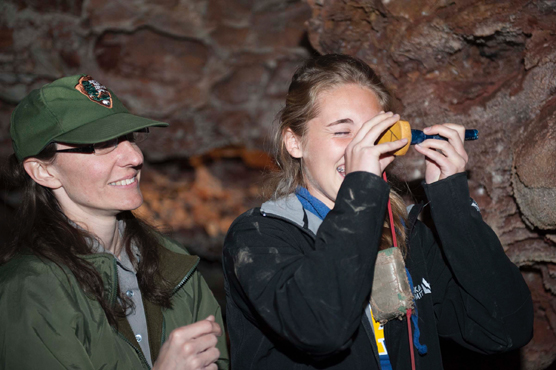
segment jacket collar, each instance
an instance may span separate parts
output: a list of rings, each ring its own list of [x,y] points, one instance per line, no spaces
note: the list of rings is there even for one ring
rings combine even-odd
[[[260,211],[263,216],[270,215],[284,219],[296,225],[301,228],[310,230],[315,236],[322,222],[320,218],[311,212],[307,212],[295,194],[295,192],[284,197],[274,200],[270,200],[262,204]]]
[[[194,271],[199,263],[199,257],[190,255],[182,249],[163,240],[163,246],[159,245],[159,262],[160,260],[159,270],[162,278],[169,282],[174,288],[173,293],[177,291]],[[111,304],[115,304],[117,296],[117,288],[118,284],[116,258],[112,253],[97,253],[89,255],[80,255],[79,257],[91,263],[99,273],[103,280],[106,297]],[[161,284],[160,277],[157,276],[155,282]]]
[[[167,281],[174,287],[172,294],[175,294],[186,282],[195,270],[199,262],[199,257],[190,255],[183,249],[163,239],[161,245],[159,245],[159,270],[163,278]],[[106,298],[112,305],[116,304],[118,283],[117,274],[117,264],[115,256],[109,253],[97,253],[98,254],[79,256],[91,263],[100,274],[103,280]],[[161,307],[143,298],[143,302],[147,324],[147,329],[149,337],[149,344],[152,361],[156,361],[162,343],[164,332],[164,319]],[[136,345],[134,334],[130,325],[126,318],[118,318],[116,330],[134,349],[146,364],[144,356],[140,347]],[[157,284],[161,284],[160,277],[155,278]]]

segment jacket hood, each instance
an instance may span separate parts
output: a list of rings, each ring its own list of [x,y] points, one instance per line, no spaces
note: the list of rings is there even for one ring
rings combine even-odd
[[[293,193],[275,200],[270,200],[262,204],[260,211],[263,216],[270,215],[278,217],[286,220],[304,229],[309,230],[316,235],[319,228],[322,222],[320,218],[311,212],[306,211],[297,197],[294,193]]]

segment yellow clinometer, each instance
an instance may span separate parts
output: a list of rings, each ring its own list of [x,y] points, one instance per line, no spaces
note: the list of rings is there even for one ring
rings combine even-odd
[[[383,133],[378,139],[377,144],[395,141],[403,138],[407,138],[408,140],[407,144],[403,147],[395,152],[394,153],[395,156],[401,156],[406,154],[408,150],[412,140],[412,133],[411,128],[409,122],[400,120],[390,127],[390,129]]]

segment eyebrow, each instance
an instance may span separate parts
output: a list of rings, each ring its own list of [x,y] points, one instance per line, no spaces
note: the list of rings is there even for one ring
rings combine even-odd
[[[345,119],[340,119],[331,123],[330,123],[326,126],[329,127],[340,124],[347,123],[351,124],[355,123],[349,118],[343,118]]]

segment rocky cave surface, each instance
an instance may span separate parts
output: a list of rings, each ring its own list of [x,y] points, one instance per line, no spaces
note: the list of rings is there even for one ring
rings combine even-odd
[[[483,216],[499,236],[508,256],[522,270],[535,301],[535,335],[531,343],[518,353],[489,358],[447,350],[446,369],[464,369],[469,362],[476,368],[538,369],[555,368],[556,349],[556,141],[556,1],[398,0],[136,0],[3,0],[0,5],[0,158],[4,159],[12,152],[8,131],[10,110],[31,90],[60,77],[78,73],[89,74],[118,94],[133,113],[172,123],[168,129],[155,129],[144,148],[146,161],[142,187],[146,203],[137,212],[152,222],[161,226],[193,252],[204,257],[203,272],[216,293],[222,299],[222,279],[218,271],[222,240],[230,223],[239,213],[259,204],[264,171],[271,169],[268,136],[277,112],[282,106],[291,75],[302,60],[314,53],[346,53],[360,57],[376,70],[395,98],[395,109],[416,128],[443,122],[455,122],[480,131],[480,140],[465,144],[471,158],[468,166],[471,195],[481,207]],[[424,161],[413,152],[397,160],[390,170],[402,188],[415,188],[423,176]],[[0,234],[5,235],[10,226],[10,216],[17,203],[17,191],[2,192]]]

